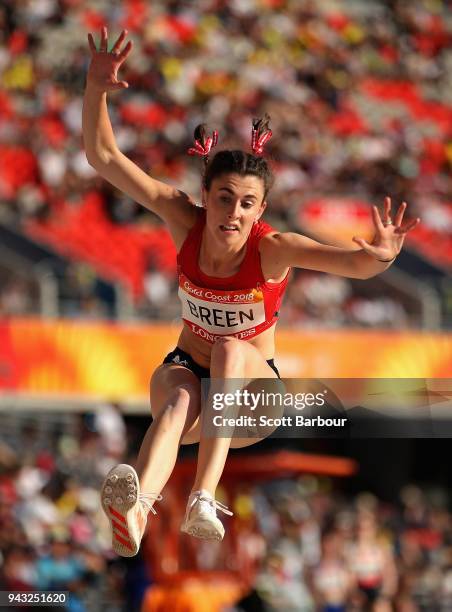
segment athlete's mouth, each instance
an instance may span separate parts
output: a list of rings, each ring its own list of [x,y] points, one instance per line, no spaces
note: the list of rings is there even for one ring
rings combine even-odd
[[[220,229],[224,232],[231,232],[238,231],[238,227],[236,225],[232,224],[228,225],[220,225]]]

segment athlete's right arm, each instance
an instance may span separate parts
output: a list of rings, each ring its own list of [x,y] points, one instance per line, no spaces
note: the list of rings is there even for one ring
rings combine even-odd
[[[192,198],[176,188],[150,177],[120,151],[115,140],[107,109],[107,92],[127,88],[128,84],[117,79],[117,71],[129,54],[132,47],[131,41],[120,51],[121,46],[127,33],[124,30],[109,53],[107,49],[107,30],[103,28],[98,52],[90,33],[88,37],[92,58],[88,73],[84,98],[82,124],[84,145],[88,162],[101,176],[130,197],[158,215],[167,223],[172,234],[178,234],[178,228],[187,229],[193,225],[196,215],[196,209]]]

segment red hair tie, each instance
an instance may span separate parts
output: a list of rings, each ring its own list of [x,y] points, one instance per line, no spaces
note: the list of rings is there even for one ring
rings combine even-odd
[[[266,125],[260,120],[253,120],[252,125],[252,130],[251,147],[254,155],[262,155],[265,145],[272,136],[272,131],[268,129],[264,131],[261,129]],[[269,116],[265,115],[265,121],[268,126]]]
[[[196,139],[194,147],[188,148],[188,155],[199,155],[204,157],[207,156],[212,148],[215,147],[218,141],[218,131],[214,129],[212,136],[210,136],[205,140],[203,145],[200,140]]]

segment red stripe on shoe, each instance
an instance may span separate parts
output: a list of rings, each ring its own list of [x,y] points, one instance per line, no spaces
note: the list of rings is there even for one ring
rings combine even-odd
[[[121,522],[126,523],[126,518],[110,506],[109,508],[110,512],[110,514],[114,516],[121,521]]]
[[[123,538],[118,534],[114,532],[114,535],[115,539],[130,550],[133,550],[133,547],[131,543]]]
[[[127,537],[129,537],[129,535],[128,530],[113,519],[112,518],[112,523],[113,527]]]

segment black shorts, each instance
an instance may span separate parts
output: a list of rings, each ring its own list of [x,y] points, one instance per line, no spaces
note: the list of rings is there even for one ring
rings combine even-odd
[[[196,375],[199,380],[210,378],[210,368],[205,368],[196,363],[191,356],[180,348],[177,347],[164,358],[163,363],[173,363],[181,365],[189,369]],[[281,377],[275,364],[273,358],[267,361],[268,364],[276,374],[279,379]]]

